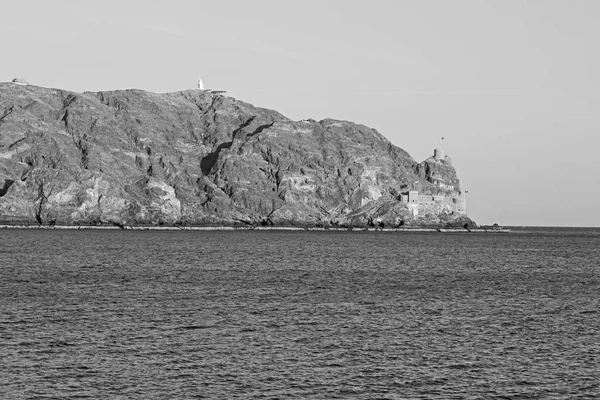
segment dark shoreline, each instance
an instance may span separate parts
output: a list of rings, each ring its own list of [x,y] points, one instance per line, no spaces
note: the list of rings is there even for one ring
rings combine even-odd
[[[36,225],[14,224],[0,224],[0,229],[28,229],[51,230],[134,230],[145,231],[149,230],[162,231],[251,231],[255,230],[260,231],[318,231],[353,232],[429,232],[452,233],[510,233],[511,229],[459,228],[429,228],[425,227],[403,228],[377,228],[371,227],[367,228],[359,227],[348,228],[344,227],[303,227],[281,226],[241,226],[237,227],[231,226],[132,226],[125,225],[123,226],[115,225]]]

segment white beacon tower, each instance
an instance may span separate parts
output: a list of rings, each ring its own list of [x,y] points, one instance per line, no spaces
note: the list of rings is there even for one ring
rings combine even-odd
[[[200,90],[204,90],[204,85],[202,79],[198,78],[198,89]]]

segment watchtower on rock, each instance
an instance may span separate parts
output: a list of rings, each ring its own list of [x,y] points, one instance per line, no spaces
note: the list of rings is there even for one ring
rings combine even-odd
[[[443,149],[443,143],[444,137],[441,137],[439,143],[439,147],[435,149],[434,150],[434,159],[438,161],[445,160],[445,152]]]
[[[440,161],[445,159],[445,151],[442,149],[434,149],[434,156],[435,160],[436,160]]]

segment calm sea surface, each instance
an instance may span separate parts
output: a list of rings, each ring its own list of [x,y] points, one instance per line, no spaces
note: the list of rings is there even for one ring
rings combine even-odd
[[[600,399],[600,229],[551,229],[505,234],[459,233],[215,231],[211,232],[158,231],[56,231],[0,229],[0,399],[164,398],[333,399]]]

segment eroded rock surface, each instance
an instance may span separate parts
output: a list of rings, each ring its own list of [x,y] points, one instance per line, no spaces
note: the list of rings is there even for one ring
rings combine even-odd
[[[205,225],[356,226],[461,226],[470,220],[454,205],[461,195],[459,182],[450,160],[429,159],[419,164],[405,151],[393,145],[376,130],[347,121],[323,120],[292,121],[276,111],[260,108],[224,95],[198,90],[161,94],[132,90],[91,93],[80,93],[0,82],[0,223],[27,224]],[[417,182],[418,193],[442,196],[444,201],[420,205],[418,216],[401,198]]]

